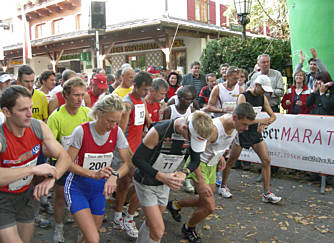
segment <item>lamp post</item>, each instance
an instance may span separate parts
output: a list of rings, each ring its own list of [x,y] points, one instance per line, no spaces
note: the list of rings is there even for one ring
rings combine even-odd
[[[238,18],[238,22],[242,25],[243,28],[242,33],[242,39],[245,40],[246,38],[246,26],[249,22],[248,18],[247,20],[247,15],[250,13],[252,0],[234,0],[234,2]]]

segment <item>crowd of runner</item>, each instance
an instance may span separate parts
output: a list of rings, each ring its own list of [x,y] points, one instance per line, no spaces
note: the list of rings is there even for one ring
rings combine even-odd
[[[1,110],[0,147],[0,243],[32,242],[35,221],[40,227],[50,227],[50,222],[39,214],[41,209],[55,216],[53,242],[65,242],[64,222],[74,219],[81,232],[76,242],[100,242],[99,230],[104,219],[107,199],[114,198],[115,203],[112,227],[123,231],[138,243],[149,243],[160,242],[165,232],[163,212],[167,209],[175,221],[184,223],[180,230],[189,242],[202,243],[195,226],[215,211],[215,189],[218,185],[218,194],[225,198],[231,198],[232,194],[227,185],[230,170],[239,157],[242,150],[252,148],[262,161],[263,203],[278,203],[283,199],[270,191],[271,164],[266,144],[262,137],[262,131],[275,121],[280,104],[291,114],[303,114],[308,113],[334,115],[334,93],[332,80],[326,69],[317,57],[316,51],[311,49],[312,57],[308,62],[310,66],[309,74],[301,70],[305,59],[300,52],[300,62],[295,71],[293,84],[284,95],[283,79],[280,71],[270,69],[270,57],[265,54],[259,56],[253,72],[249,76],[246,70],[224,64],[220,68],[221,78],[217,79],[214,73],[203,75],[200,71],[200,62],[191,63],[191,72],[181,77],[177,71],[168,72],[151,67],[144,71],[134,69],[128,64],[124,64],[113,76],[105,74],[103,70],[95,70],[90,79],[86,73],[78,74],[71,70],[64,70],[61,75],[47,70],[37,76],[29,65],[24,65],[19,68],[16,81],[7,73],[0,73]],[[189,198],[169,199],[170,189],[177,190],[183,187],[185,191],[192,193]],[[183,207],[192,207],[194,211],[187,222],[183,222],[181,211]],[[140,206],[145,218],[138,230],[134,219]],[[267,118],[257,118],[258,112],[267,112]],[[54,195],[54,206],[47,198]]]

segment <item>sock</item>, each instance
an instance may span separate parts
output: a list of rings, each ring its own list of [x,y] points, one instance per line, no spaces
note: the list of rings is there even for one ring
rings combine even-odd
[[[174,202],[173,200],[172,206],[174,210],[178,210],[181,209],[181,208],[178,203],[179,202],[175,200]]]
[[[195,228],[195,225],[188,224],[190,223],[188,221],[185,225],[186,230],[190,229],[191,228]]]
[[[150,233],[149,229],[146,224],[146,221],[144,221],[141,226],[138,233],[138,237],[136,241],[136,243],[146,243],[148,238],[149,238]]]
[[[63,230],[64,225],[61,223],[62,224],[57,224],[56,222],[55,226],[55,230]]]
[[[134,217],[134,215],[127,214],[124,219],[127,221],[132,221]]]
[[[114,215],[114,219],[118,218],[117,219],[123,218],[122,217],[122,212],[115,212]]]

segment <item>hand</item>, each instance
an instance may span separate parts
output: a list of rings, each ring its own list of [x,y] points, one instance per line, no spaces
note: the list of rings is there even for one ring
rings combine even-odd
[[[208,112],[209,112],[209,110],[208,105],[204,105],[201,109],[201,111]]]
[[[185,173],[181,171],[176,171],[178,172],[174,172],[174,176],[182,180],[182,183],[186,178],[186,174]]]
[[[41,196],[47,196],[50,189],[54,186],[55,180],[55,178],[47,178],[42,181],[42,182],[35,186],[33,195],[37,201],[39,201]]]
[[[305,60],[305,58],[301,49],[299,52],[300,63],[303,63]]]
[[[182,179],[175,176],[175,173],[168,173],[158,172],[156,176],[156,179],[160,181],[169,187],[173,190],[177,190],[181,188],[182,186]]]
[[[49,177],[56,178],[57,174],[57,171],[55,167],[50,165],[46,163],[43,164],[39,165],[38,165],[32,168],[33,172],[34,175],[39,176]]]
[[[224,157],[222,157],[217,165],[217,170],[215,171],[223,171],[221,170],[225,169],[226,165],[226,159],[225,161]]]
[[[286,102],[285,102],[287,106],[291,105],[291,101],[290,100],[286,100]]]
[[[313,93],[316,93],[319,89],[320,86],[320,82],[319,81],[315,81],[313,87]]]
[[[311,48],[310,51],[313,58],[317,59],[317,53],[315,49],[313,48]]]
[[[302,101],[298,100],[297,102],[296,100],[296,105],[298,106],[302,106],[303,105]]]
[[[103,195],[104,195],[106,199],[109,199],[112,193],[116,190],[117,184],[117,177],[115,176],[110,176],[108,180],[105,182]]]
[[[113,169],[112,168],[108,166],[109,167],[104,167],[97,172],[95,172],[95,174],[94,179],[98,179],[109,178],[112,174]]]
[[[204,183],[200,183],[199,185],[199,189],[198,193],[201,195],[205,196],[206,197],[212,197],[213,195],[213,193],[209,185],[208,185],[203,182]]]
[[[261,119],[259,123],[261,125],[266,125],[267,126],[271,124],[270,119],[271,118],[263,118],[265,119]]]
[[[257,130],[258,133],[262,133],[267,126],[268,125],[260,124],[259,122]]]
[[[328,86],[326,84],[322,83],[321,83],[319,92],[321,96],[322,94],[323,96],[324,92],[325,94],[328,88]]]

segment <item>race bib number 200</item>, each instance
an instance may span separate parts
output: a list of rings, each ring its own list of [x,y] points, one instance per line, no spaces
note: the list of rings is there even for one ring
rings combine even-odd
[[[104,167],[111,166],[111,164],[113,157],[113,153],[111,152],[109,153],[104,154],[92,153],[85,153],[83,164],[83,168],[86,169],[94,171],[98,171]]]

